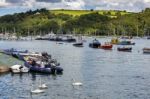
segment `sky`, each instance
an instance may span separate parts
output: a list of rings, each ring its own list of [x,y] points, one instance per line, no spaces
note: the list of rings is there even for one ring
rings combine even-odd
[[[150,0],[0,0],[0,16],[7,14],[11,14],[19,12],[24,12],[31,9],[32,10],[43,8],[52,9],[66,9],[83,10],[81,9],[87,10],[91,9],[100,10],[126,10],[132,12],[138,12],[148,7],[150,7]]]

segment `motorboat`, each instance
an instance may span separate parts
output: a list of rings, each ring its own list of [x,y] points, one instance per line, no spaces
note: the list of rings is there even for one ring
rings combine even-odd
[[[29,72],[29,68],[26,67],[21,65],[14,65],[10,67],[10,68],[13,73],[25,73]]]
[[[120,41],[122,42],[118,43],[118,45],[135,45],[135,43],[133,43],[130,41]]]
[[[102,45],[101,44],[97,39],[95,39],[92,41],[93,42],[89,44],[89,47],[94,48],[98,48]]]
[[[59,74],[63,72],[63,69],[62,68],[57,66],[53,66],[49,64],[45,65],[47,64],[43,65],[34,63],[26,62],[25,61],[25,66],[31,70],[29,71],[41,73],[51,74],[55,74],[55,73]]]
[[[41,57],[42,55],[42,53],[34,52],[29,52],[25,53],[21,52],[13,52],[11,55],[16,58],[20,60],[23,60],[24,62],[24,58],[29,56],[30,57]]]
[[[102,44],[100,48],[105,49],[112,49],[113,45],[107,42],[103,45]]]
[[[80,43],[74,43],[73,46],[78,47],[83,47],[83,43],[82,42]]]
[[[68,35],[64,37],[66,38],[63,39],[63,43],[64,42],[72,43],[77,41],[76,40],[72,35]]]
[[[120,42],[118,38],[112,38],[111,40],[111,44],[118,44]]]
[[[130,36],[122,36],[121,39],[132,39],[134,37]]]
[[[7,49],[3,50],[3,53],[8,55],[12,55],[14,53],[28,53],[28,50],[17,50],[13,48],[9,49]]]
[[[85,41],[82,40],[82,36],[80,36],[79,35],[78,40],[77,42],[73,44],[73,46],[78,47],[83,47],[83,42]]]
[[[143,53],[148,54],[150,54],[150,48],[143,48]]]
[[[120,51],[127,52],[131,52],[132,51],[132,47],[118,47],[117,50]]]

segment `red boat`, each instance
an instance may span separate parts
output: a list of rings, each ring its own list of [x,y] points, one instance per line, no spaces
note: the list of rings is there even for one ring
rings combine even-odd
[[[113,45],[109,43],[105,43],[103,46],[102,44],[100,48],[105,49],[112,49]]]

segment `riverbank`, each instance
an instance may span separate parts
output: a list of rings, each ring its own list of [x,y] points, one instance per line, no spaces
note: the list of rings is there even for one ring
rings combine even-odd
[[[10,68],[7,66],[0,66],[0,75],[2,73],[6,73],[10,71]]]

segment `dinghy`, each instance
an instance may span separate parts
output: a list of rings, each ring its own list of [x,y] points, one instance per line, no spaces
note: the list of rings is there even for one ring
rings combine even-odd
[[[10,67],[10,68],[13,73],[26,73],[30,70],[26,67],[21,65],[14,65]]]

